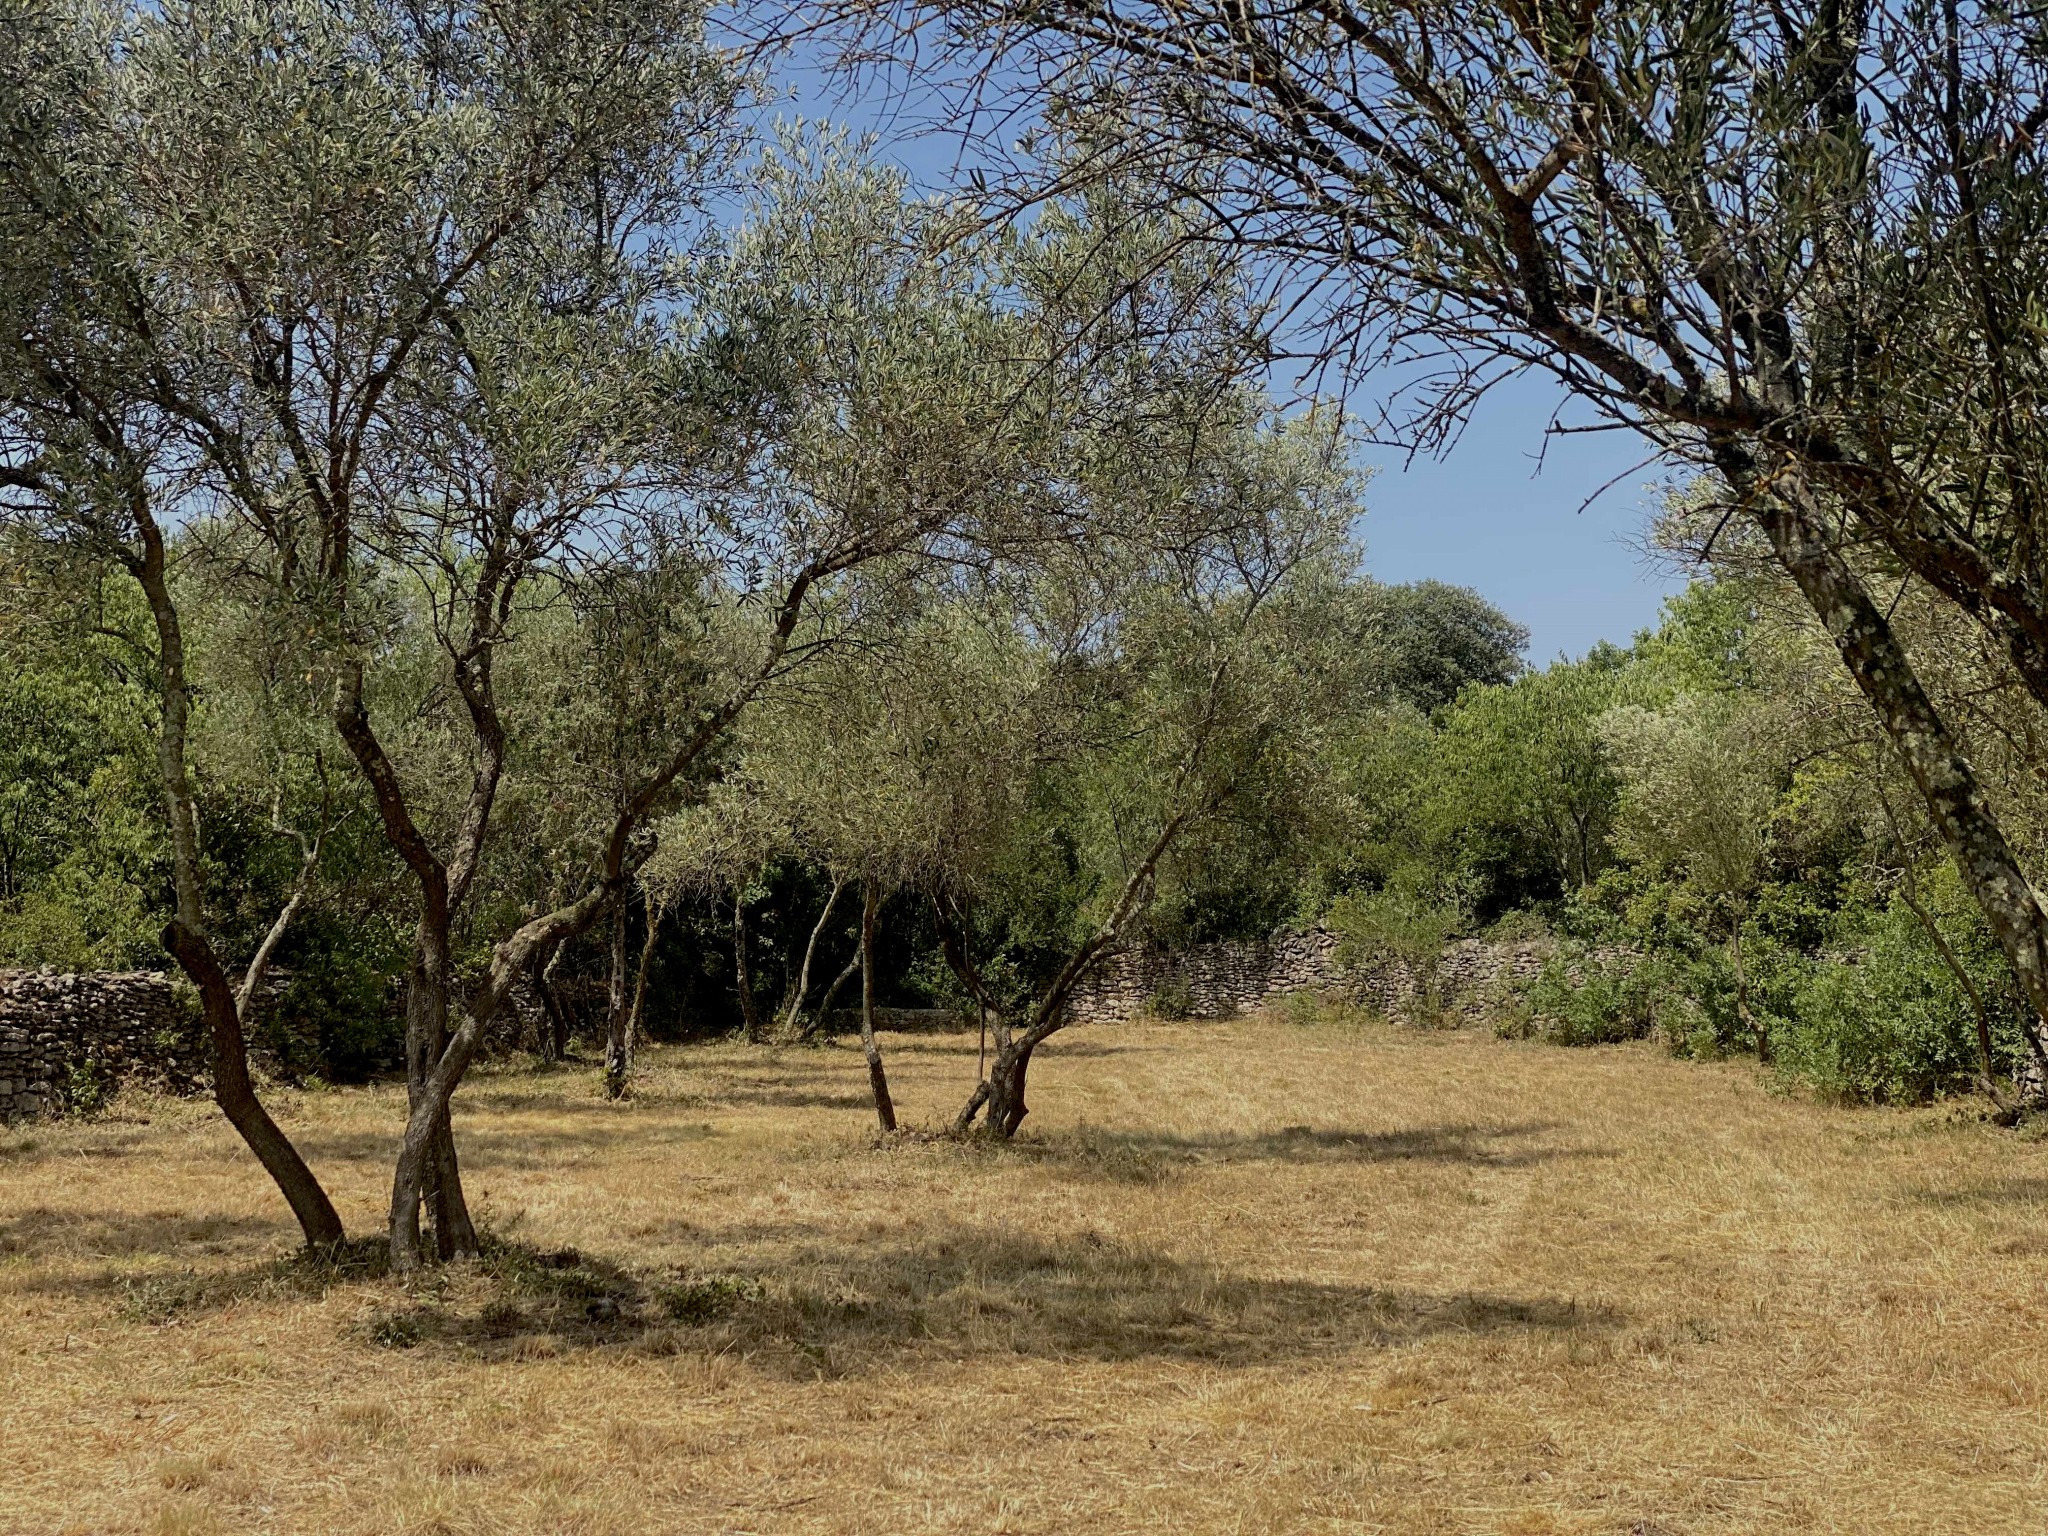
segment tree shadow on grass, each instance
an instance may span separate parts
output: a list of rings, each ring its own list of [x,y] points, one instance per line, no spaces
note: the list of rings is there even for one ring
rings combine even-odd
[[[1957,1188],[1921,1189],[1915,1198],[1922,1203],[1935,1206],[2003,1206],[2048,1205],[2048,1177],[2018,1175],[1989,1180]]]
[[[748,1273],[719,1272],[637,1280],[619,1273],[619,1288],[572,1291],[567,1302],[506,1296],[437,1322],[434,1336],[487,1354],[527,1352],[543,1336],[551,1349],[616,1346],[646,1353],[739,1353],[759,1368],[805,1377],[895,1369],[918,1360],[1020,1357],[1108,1362],[1162,1357],[1240,1368],[1398,1345],[1439,1333],[1551,1334],[1611,1328],[1620,1318],[1550,1298],[1429,1293],[1246,1275],[1086,1233],[1054,1239],[961,1228],[934,1239],[895,1245],[848,1242],[800,1247]]]
[[[1195,1166],[1238,1163],[1355,1164],[1422,1162],[1497,1168],[1523,1167],[1560,1159],[1610,1155],[1600,1150],[1532,1143],[1531,1139],[1557,1128],[1555,1122],[1529,1121],[1494,1125],[1456,1123],[1377,1130],[1292,1126],[1265,1133],[1220,1133],[1192,1136],[1161,1132],[1084,1129],[1039,1140],[1027,1139],[994,1146],[1000,1155],[1066,1166],[1081,1174],[1147,1183]]]
[[[738,1355],[760,1370],[790,1377],[851,1376],[945,1360],[1026,1358],[1102,1362],[1171,1358],[1229,1367],[1261,1366],[1407,1344],[1436,1334],[1563,1335],[1612,1330],[1622,1316],[1553,1298],[1410,1291],[1245,1275],[1085,1233],[1054,1239],[961,1228],[940,1237],[901,1246],[845,1242],[796,1248],[753,1269],[647,1276],[567,1249],[555,1254],[503,1243],[429,1293],[396,1293],[349,1324],[349,1336],[366,1348],[453,1350],[468,1358],[525,1358],[600,1350],[652,1355]]]
[[[605,1124],[579,1124],[569,1128],[484,1121],[468,1125],[458,1114],[456,1132],[466,1182],[496,1170],[531,1171],[560,1170],[565,1153],[588,1153],[602,1148],[608,1151],[659,1152],[713,1139],[719,1133],[710,1124],[667,1117],[634,1119],[618,1115]],[[319,1129],[301,1131],[294,1140],[315,1170],[343,1162],[385,1163],[395,1156],[400,1128],[394,1125],[390,1131]]]
[[[278,1221],[265,1217],[163,1210],[145,1212],[56,1210],[37,1206],[0,1221],[0,1258],[66,1256],[94,1258],[129,1257],[162,1253],[221,1252],[256,1241],[271,1242],[280,1229]]]
[[[790,1109],[817,1108],[872,1110],[875,1102],[869,1092],[834,1092],[795,1086],[779,1087],[763,1085],[756,1087],[740,1088],[718,1098],[719,1104],[740,1107],[760,1107]]]
[[[1022,1358],[1106,1362],[1161,1358],[1244,1368],[1399,1346],[1442,1333],[1535,1336],[1604,1332],[1622,1323],[1621,1314],[1548,1297],[1429,1292],[1246,1274],[1086,1232],[1051,1237],[963,1227],[891,1244],[815,1235],[753,1258],[746,1270],[643,1272],[571,1249],[549,1251],[493,1238],[477,1262],[428,1271],[403,1288],[386,1280],[344,1328],[344,1337],[370,1350],[440,1349],[484,1360],[605,1350],[652,1355],[740,1355],[761,1370],[798,1378],[896,1370],[926,1362]],[[382,1242],[368,1237],[333,1256],[292,1255],[253,1265],[43,1279],[41,1289],[103,1296],[130,1322],[168,1326],[241,1304],[317,1298],[334,1284],[376,1282],[384,1275]]]

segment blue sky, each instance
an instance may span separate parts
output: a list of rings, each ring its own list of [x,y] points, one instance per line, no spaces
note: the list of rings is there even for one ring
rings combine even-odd
[[[1462,438],[1445,458],[1408,461],[1395,449],[1367,449],[1361,457],[1377,470],[1366,492],[1367,515],[1361,529],[1370,573],[1388,583],[1432,578],[1474,588],[1530,631],[1528,658],[1539,665],[1561,655],[1578,656],[1601,639],[1624,643],[1655,620],[1660,604],[1683,580],[1647,561],[1636,544],[1654,508],[1650,470],[1634,468],[1645,452],[1634,436],[1615,432],[1545,437],[1561,393],[1546,381],[1524,376],[1499,386],[1482,401]],[[784,58],[773,73],[780,95],[764,115],[827,120],[875,137],[878,156],[902,166],[921,191],[942,191],[957,175],[964,148],[958,135],[932,126],[920,103],[870,82],[852,90],[805,59]],[[1613,486],[1581,511],[1588,497],[1612,480]],[[1372,414],[1354,391],[1360,415]]]
[[[1496,387],[1483,401],[1463,437],[1445,458],[1404,463],[1398,452],[1368,450],[1364,457],[1379,467],[1366,492],[1367,515],[1363,527],[1368,570],[1389,583],[1433,577],[1476,589],[1531,631],[1528,657],[1539,665],[1561,654],[1577,656],[1601,639],[1625,643],[1655,621],[1662,599],[1684,583],[1666,564],[1652,564],[1640,550],[1640,537],[1656,507],[1652,470],[1637,467],[1646,450],[1631,433],[1552,436],[1546,446],[1545,429],[1561,397],[1555,385],[1526,376]],[[1581,504],[1611,480],[1616,483],[1583,509]]]

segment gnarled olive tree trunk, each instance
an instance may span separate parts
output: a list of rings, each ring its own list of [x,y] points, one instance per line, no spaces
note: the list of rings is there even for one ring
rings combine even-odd
[[[205,930],[196,808],[186,759],[190,699],[180,618],[168,584],[165,546],[160,528],[138,490],[134,512],[143,545],[141,556],[127,562],[148,600],[158,640],[162,695],[158,758],[172,843],[176,914],[164,933],[164,944],[197,987],[210,1042],[213,1090],[216,1103],[287,1199],[309,1249],[330,1249],[344,1241],[342,1221],[316,1176],[259,1100],[249,1071],[242,1008]],[[299,888],[271,930],[246,979],[244,997],[252,1003],[260,987],[262,969],[303,897],[311,857]]]
[[[879,1125],[882,1132],[894,1132],[898,1127],[883,1061],[875,1037],[875,978],[873,952],[874,938],[881,894],[877,883],[871,879],[864,882],[860,953],[863,994],[862,1000],[861,1039]]]
[[[1734,445],[1723,445],[1718,454],[1725,477],[1744,496],[1751,516],[1835,643],[1842,660],[1906,766],[1964,881],[1986,918],[2034,1013],[2026,1034],[2036,1060],[2048,1060],[2040,1021],[2048,1018],[2048,920],[1965,756],[1919,679],[1883,612],[1828,536],[1797,474],[1780,475],[1770,488],[1759,487],[1753,463]]]

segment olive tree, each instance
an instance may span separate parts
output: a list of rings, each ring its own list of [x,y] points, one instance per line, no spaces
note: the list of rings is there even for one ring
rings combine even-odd
[[[1357,502],[1342,425],[1312,415],[1283,425],[1253,411],[1228,430],[1213,423],[1179,453],[1119,467],[1120,499],[1152,512],[1136,528],[1068,561],[1047,563],[1011,597],[1010,622],[1044,653],[1018,706],[1038,725],[1026,751],[1007,760],[1018,781],[982,802],[1000,811],[966,822],[975,835],[950,850],[955,889],[937,905],[946,958],[988,1017],[996,1050],[955,1123],[964,1132],[985,1109],[990,1133],[1009,1138],[1027,1114],[1026,1081],[1034,1051],[1069,1022],[1068,1004],[1078,983],[1137,932],[1175,862],[1275,798],[1295,796],[1312,770],[1332,679],[1347,676],[1348,656],[1334,655],[1332,611]],[[1051,963],[1022,996],[1003,996],[980,970],[957,897],[1042,879],[1041,853],[1049,819],[1059,823],[1069,850]]]
[[[1056,155],[1018,168],[1019,193],[1098,177],[1151,188],[1159,203],[1190,211],[1191,239],[1236,251],[1269,279],[1275,317],[1313,358],[1357,372],[1392,363],[1412,381],[1386,425],[1424,447],[1451,443],[1470,403],[1502,377],[1539,369],[1606,425],[1639,434],[1649,458],[1708,469],[1722,486],[1723,517],[1755,528],[1827,633],[1875,719],[1894,745],[2037,1013],[2048,1015],[2048,920],[1948,716],[1937,707],[1877,592],[1887,572],[1905,573],[1955,620],[1982,629],[2031,697],[2048,701],[2048,568],[2042,553],[2042,340],[2033,318],[2048,256],[2048,53],[2037,13],[1947,5],[1650,1],[1592,7],[1553,0],[1475,0],[1443,8],[1364,0],[1313,6],[1101,0],[846,0],[859,51],[895,55],[907,35],[931,78],[985,98],[960,121],[1010,124],[1035,112]]]
[[[92,563],[109,563],[133,582],[147,607],[148,629],[138,643],[153,670],[157,709],[155,752],[170,846],[174,905],[163,941],[197,987],[208,1032],[214,1099],[290,1204],[308,1247],[331,1248],[345,1236],[340,1219],[316,1175],[261,1102],[250,1074],[245,1034],[269,962],[303,903],[317,865],[324,825],[305,831],[299,877],[235,983],[209,917],[192,761],[194,683],[180,586],[178,524],[195,462],[178,415],[156,398],[168,386],[136,321],[150,301],[133,262],[133,232],[119,212],[129,165],[113,121],[128,95],[106,52],[109,19],[97,11],[12,7],[0,48],[0,300],[0,469],[0,519]]]

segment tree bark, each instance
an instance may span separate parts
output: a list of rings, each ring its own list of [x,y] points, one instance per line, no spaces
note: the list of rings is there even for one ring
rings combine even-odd
[[[1028,1032],[1016,1041],[999,1048],[989,1070],[985,1085],[986,1126],[991,1134],[1006,1139],[1013,1138],[1029,1110],[1025,1097],[1028,1071],[1036,1041]]]
[[[483,703],[471,704],[486,751],[474,784],[454,858],[445,863],[435,854],[413,818],[395,768],[378,739],[365,706],[360,664],[345,666],[335,696],[334,723],[369,785],[389,842],[412,872],[420,895],[407,997],[408,1123],[394,1177],[387,1228],[394,1271],[409,1272],[422,1260],[422,1212],[431,1213],[437,1254],[445,1260],[473,1255],[480,1247],[462,1188],[448,1098],[432,1091],[431,1080],[448,1047],[454,919],[476,870],[502,756],[502,737]]]
[[[346,1239],[339,1215],[309,1166],[259,1101],[248,1071],[246,1047],[232,989],[205,937],[175,918],[163,935],[165,945],[198,988],[211,1041],[215,1101],[284,1196],[300,1226],[305,1246],[316,1251],[331,1251]]]
[[[809,937],[798,972],[778,1023],[777,1035],[784,1040],[796,1038],[798,1031],[798,1019],[808,990],[811,967],[821,938],[846,883],[844,878],[835,874],[828,900]]]
[[[882,1059],[875,1037],[875,979],[873,959],[873,942],[881,896],[876,883],[871,879],[863,883],[863,908],[860,947],[860,958],[863,988],[861,1038],[880,1129],[885,1133],[897,1130],[897,1121]]]
[[[617,1099],[624,1095],[628,1070],[628,1051],[625,1039],[628,1006],[628,903],[622,896],[613,906],[610,940],[604,1064],[604,1087],[607,1098]]]
[[[432,1222],[434,1253],[444,1261],[475,1255],[481,1247],[466,1203],[453,1136],[450,1105],[441,1104],[428,1122],[425,1144],[414,1175],[402,1188],[395,1179],[389,1230],[396,1268],[407,1269],[423,1250],[422,1214]],[[407,991],[407,1049],[409,1118],[428,1102],[428,1080],[447,1045],[450,983],[450,957],[445,933],[430,928],[424,920],[416,933],[415,954]],[[409,1259],[398,1260],[395,1253],[402,1245]]]
[[[2039,1020],[2048,1016],[2048,922],[1966,758],[1924,689],[1882,611],[1827,536],[1796,473],[1779,476],[1770,488],[1760,487],[1753,462],[1735,445],[1719,444],[1716,455],[1725,476],[1749,504],[1750,514],[1836,645],[1845,665],[1902,758],[1961,874],[2007,958],[2035,1016],[2026,1030],[2037,1058],[2044,1052]]]
[[[309,1249],[330,1251],[344,1241],[344,1228],[332,1202],[306,1162],[260,1102],[251,1079],[240,1005],[205,931],[197,817],[186,759],[190,700],[180,617],[169,589],[163,536],[139,488],[132,507],[144,551],[128,565],[147,597],[158,639],[162,694],[158,760],[172,842],[176,914],[163,935],[165,945],[198,988],[211,1046],[213,1086],[216,1103],[286,1198]],[[260,968],[290,912],[289,907],[251,969],[251,979],[260,985]]]
[[[759,1042],[763,1037],[763,1027],[758,1003],[754,995],[748,951],[749,947],[743,896],[736,890],[733,909],[733,941],[735,960],[735,979],[743,1022],[744,1038],[750,1042]]]

